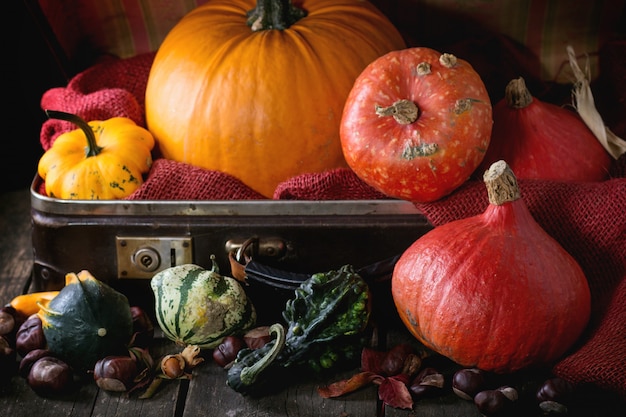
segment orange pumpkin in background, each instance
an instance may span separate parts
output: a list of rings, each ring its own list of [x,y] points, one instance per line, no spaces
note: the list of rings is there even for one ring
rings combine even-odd
[[[346,166],[339,138],[339,126],[345,101],[356,78],[371,61],[390,51],[405,48],[404,40],[392,23],[369,2],[357,0],[304,0],[292,5],[290,0],[240,0],[213,0],[191,11],[171,30],[158,50],[149,75],[146,93],[146,120],[163,157],[205,168],[229,173],[265,196],[271,197],[277,184],[296,175]]]

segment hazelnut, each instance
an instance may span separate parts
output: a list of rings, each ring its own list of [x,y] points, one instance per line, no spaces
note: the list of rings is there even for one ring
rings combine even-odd
[[[173,379],[182,378],[185,374],[186,363],[184,357],[180,354],[170,354],[163,357],[160,364],[161,371],[164,376],[169,379]]]

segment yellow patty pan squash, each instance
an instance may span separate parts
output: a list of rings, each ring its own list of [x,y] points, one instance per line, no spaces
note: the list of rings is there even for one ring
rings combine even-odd
[[[121,199],[130,195],[143,183],[143,175],[149,171],[152,164],[151,152],[155,144],[152,134],[129,118],[123,117],[114,117],[104,121],[93,121],[87,122],[75,115],[63,112],[46,110],[48,117],[72,122],[80,128],[59,135],[53,144],[39,160],[38,174],[45,182],[45,189],[48,196],[63,199],[86,200],[104,200]]]

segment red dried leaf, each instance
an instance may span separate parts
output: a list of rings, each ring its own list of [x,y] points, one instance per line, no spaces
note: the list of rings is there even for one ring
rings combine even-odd
[[[365,347],[362,351],[361,360],[361,370],[364,372],[370,372],[378,374],[382,374],[381,364],[385,357],[387,352],[375,350],[375,349]]]
[[[403,409],[413,409],[413,399],[407,387],[407,378],[403,375],[399,375],[401,376],[384,378],[378,389],[378,393],[379,397],[385,404],[394,408]]]
[[[380,383],[375,380],[381,380],[385,378],[371,372],[361,372],[351,377],[351,378],[335,382],[324,387],[318,387],[318,392],[321,397],[328,398],[338,397],[345,394],[355,391],[372,383]]]

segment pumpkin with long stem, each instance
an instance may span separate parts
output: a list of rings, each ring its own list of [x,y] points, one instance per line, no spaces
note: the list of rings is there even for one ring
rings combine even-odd
[[[289,0],[213,0],[191,11],[171,30],[158,50],[148,78],[145,100],[147,126],[156,138],[159,150],[165,158],[231,174],[265,196],[272,197],[277,184],[296,175],[346,166],[339,139],[339,124],[345,100],[356,77],[372,60],[389,51],[406,47],[404,40],[390,21],[369,2],[357,0],[303,0],[294,4]]]

